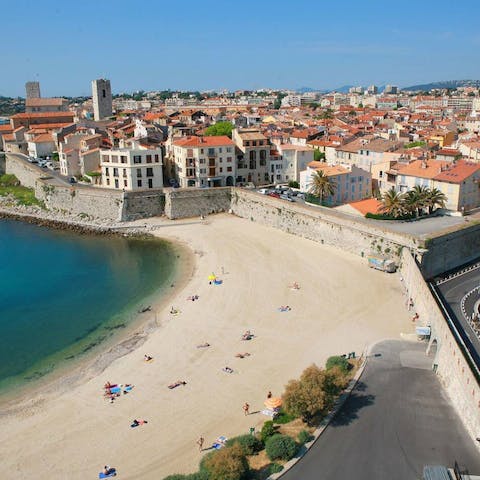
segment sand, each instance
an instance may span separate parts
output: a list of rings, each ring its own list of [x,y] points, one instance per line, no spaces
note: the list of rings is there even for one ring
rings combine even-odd
[[[323,366],[328,356],[354,351],[360,354],[367,345],[385,338],[398,338],[401,333],[412,333],[413,329],[398,275],[379,272],[368,268],[365,260],[345,252],[225,214],[211,217],[204,223],[196,219],[181,221],[154,219],[146,221],[155,235],[184,243],[195,253],[195,263],[190,281],[179,288],[172,302],[156,312],[160,327],[152,331],[141,347],[115,360],[100,375],[88,376],[69,391],[45,392],[26,400],[19,400],[16,410],[3,412],[0,433],[1,479],[95,479],[104,464],[115,466],[121,479],[162,478],[168,474],[194,472],[202,456],[195,442],[202,434],[207,448],[220,434],[229,437],[248,432],[250,427],[258,427],[268,418],[257,412],[245,417],[241,406],[248,401],[251,413],[261,410],[268,391],[280,396],[285,384],[313,362]],[[102,397],[103,385],[107,380],[113,383],[133,383],[134,389],[111,404]],[[209,285],[208,276],[212,271],[224,281],[220,286]],[[133,418],[147,419],[149,423],[132,429],[130,424]],[[250,341],[241,341],[241,334],[249,328],[256,336]],[[169,391],[167,385],[177,380],[185,380],[188,384]],[[169,315],[171,305],[181,310],[179,315]],[[295,280],[302,287],[296,291],[288,288]],[[252,355],[243,359],[235,358],[235,354],[246,352]],[[283,304],[293,309],[283,313],[277,310]],[[154,357],[152,362],[144,363],[145,352]],[[235,370],[231,375],[222,371],[226,365]],[[198,301],[186,301],[189,295],[199,295]],[[195,348],[204,341],[212,345],[208,348]]]

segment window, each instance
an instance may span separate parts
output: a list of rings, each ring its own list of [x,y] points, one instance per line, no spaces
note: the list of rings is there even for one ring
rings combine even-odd
[[[109,155],[104,155],[102,156],[103,162],[108,163],[110,162],[110,158]]]
[[[142,176],[142,172],[141,168],[137,168],[136,170],[137,174],[137,178],[141,178]]]
[[[204,148],[200,149],[200,153],[203,154],[204,154],[204,149],[202,149]]]
[[[227,153],[231,153],[232,151],[232,147],[227,147],[226,149]]]
[[[126,178],[127,176],[127,171],[124,167],[123,172],[123,177]]]
[[[250,154],[250,160],[253,161],[251,160],[256,160],[256,151],[251,150],[249,156]]]
[[[220,174],[221,173],[223,173],[223,169],[221,166],[219,169]]]
[[[114,177],[118,177],[119,176],[118,173],[118,168],[114,168],[113,171],[113,175]]]
[[[148,188],[153,188],[153,179],[149,178],[148,181]]]
[[[109,173],[109,167],[106,167],[105,170],[105,175],[107,175],[108,177]]]
[[[227,157],[227,163],[231,163],[232,161],[232,157]]]
[[[127,163],[127,157],[125,155],[121,155],[121,157],[120,155],[121,163]]]
[[[159,156],[160,155],[156,154],[155,153],[154,158],[155,163],[159,163]]]
[[[142,180],[137,180],[137,187],[142,187]]]
[[[219,161],[221,163],[223,163],[223,158],[220,158]]]
[[[151,154],[147,154],[146,157],[146,163],[152,163],[152,156]]]
[[[115,179],[115,188],[119,188],[119,183],[118,179]]]
[[[124,180],[124,187],[127,187],[128,185],[128,184],[127,180]]]
[[[106,180],[106,183],[109,187],[110,183],[110,179],[108,177]]]
[[[208,148],[208,155],[210,156],[214,156],[215,154],[215,149],[213,148]]]
[[[147,168],[146,171],[146,176],[148,177],[152,177],[154,176],[153,169],[154,168]],[[150,186],[149,188],[151,188]],[[149,182],[150,184],[150,181]]]
[[[232,172],[232,167],[230,166],[227,167],[227,172]]]
[[[102,97],[105,98],[106,98],[106,90],[104,89],[102,89]]]
[[[204,168],[202,169],[200,169],[200,174],[206,174],[206,169]]]
[[[200,158],[199,161],[200,164],[205,164],[205,159],[204,158]]]
[[[134,164],[137,164],[142,163],[142,159],[141,155],[134,155],[133,158]]]
[[[222,147],[219,147],[218,152],[221,153],[222,153]]]

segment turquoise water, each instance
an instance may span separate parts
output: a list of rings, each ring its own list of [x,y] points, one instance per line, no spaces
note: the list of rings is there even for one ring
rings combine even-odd
[[[84,236],[10,220],[0,220],[0,388],[21,384],[43,377],[64,362],[79,358],[125,327],[148,296],[171,284],[175,271],[176,252],[171,244],[155,240],[144,240],[110,236]]]

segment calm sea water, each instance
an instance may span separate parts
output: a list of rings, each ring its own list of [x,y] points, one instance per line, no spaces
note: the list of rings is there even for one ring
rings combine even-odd
[[[60,363],[78,358],[123,328],[133,318],[136,311],[150,295],[170,284],[174,275],[176,255],[172,245],[159,241],[96,236],[82,236],[16,221],[0,220],[0,389],[40,378],[54,370]]]

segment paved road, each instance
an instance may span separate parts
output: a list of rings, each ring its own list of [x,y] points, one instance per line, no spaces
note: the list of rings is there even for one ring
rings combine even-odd
[[[467,340],[474,352],[472,356],[479,366],[480,370],[480,339],[475,333],[471,327],[470,323],[466,319],[461,309],[461,304],[462,300],[467,294],[480,285],[480,268],[475,269],[446,281],[436,286],[436,288],[440,293],[443,298],[444,303],[448,304],[450,309],[467,338],[464,340],[468,348]],[[466,303],[466,314],[471,316],[475,302],[480,298],[476,292],[471,295]]]
[[[377,479],[400,480],[420,480],[424,464],[440,464],[452,466],[455,460],[473,474],[480,474],[480,456],[473,442],[462,425],[453,408],[445,397],[437,378],[431,369],[431,360],[424,355],[425,345],[421,343],[398,341],[385,341],[375,347],[360,382],[337,416],[307,454],[287,473],[283,476],[281,480],[372,480]]]

